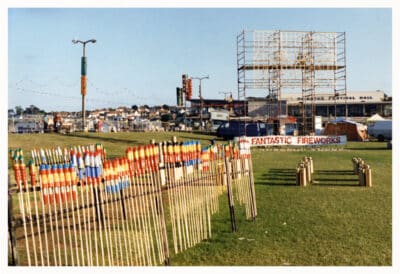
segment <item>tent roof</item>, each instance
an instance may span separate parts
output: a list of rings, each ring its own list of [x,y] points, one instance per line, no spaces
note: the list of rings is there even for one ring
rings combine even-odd
[[[383,118],[378,114],[375,114],[373,115],[367,119],[367,122],[373,121],[377,121],[386,120]]]

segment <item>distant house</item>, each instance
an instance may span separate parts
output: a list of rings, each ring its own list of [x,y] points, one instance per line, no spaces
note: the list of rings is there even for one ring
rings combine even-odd
[[[17,133],[39,133],[42,129],[40,125],[37,121],[29,119],[16,119],[18,120],[14,120],[14,132]]]

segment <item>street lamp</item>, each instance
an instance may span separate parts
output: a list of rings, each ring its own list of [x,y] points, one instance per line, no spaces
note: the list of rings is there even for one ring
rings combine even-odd
[[[208,75],[204,77],[191,77],[191,79],[195,79],[199,80],[199,90],[200,106],[200,126],[202,130],[203,128],[203,122],[202,124],[203,120],[202,117],[203,103],[203,99],[201,91],[201,81],[205,79],[209,79],[209,76]]]
[[[76,44],[79,43],[83,44],[83,54],[81,60],[81,84],[82,104],[82,131],[85,131],[85,104],[86,86],[86,82],[87,80],[86,75],[87,65],[85,53],[85,48],[87,43],[96,43],[96,39],[92,39],[85,41],[77,40],[73,39],[72,43]]]

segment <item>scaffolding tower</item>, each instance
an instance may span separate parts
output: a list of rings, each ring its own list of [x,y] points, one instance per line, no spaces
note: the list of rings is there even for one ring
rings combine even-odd
[[[238,100],[246,100],[250,90],[266,97],[267,111],[266,116],[274,117],[286,114],[281,106],[281,94],[286,93],[301,93],[300,112],[297,117],[300,134],[312,134],[315,130],[315,98],[321,95],[331,94],[334,98],[346,95],[346,67],[345,32],[286,31],[278,30],[243,30],[237,37]]]

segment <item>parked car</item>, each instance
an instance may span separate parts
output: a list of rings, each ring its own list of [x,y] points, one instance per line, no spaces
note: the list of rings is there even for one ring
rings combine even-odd
[[[261,122],[255,122],[235,121],[229,121],[220,125],[218,129],[217,130],[217,136],[226,139],[233,139],[234,137],[245,136],[265,136],[267,132],[265,124]]]
[[[381,121],[377,121],[372,123],[368,125],[368,130],[367,128],[368,135],[376,138],[381,142],[385,140],[391,140],[392,138],[392,120],[383,120]]]

